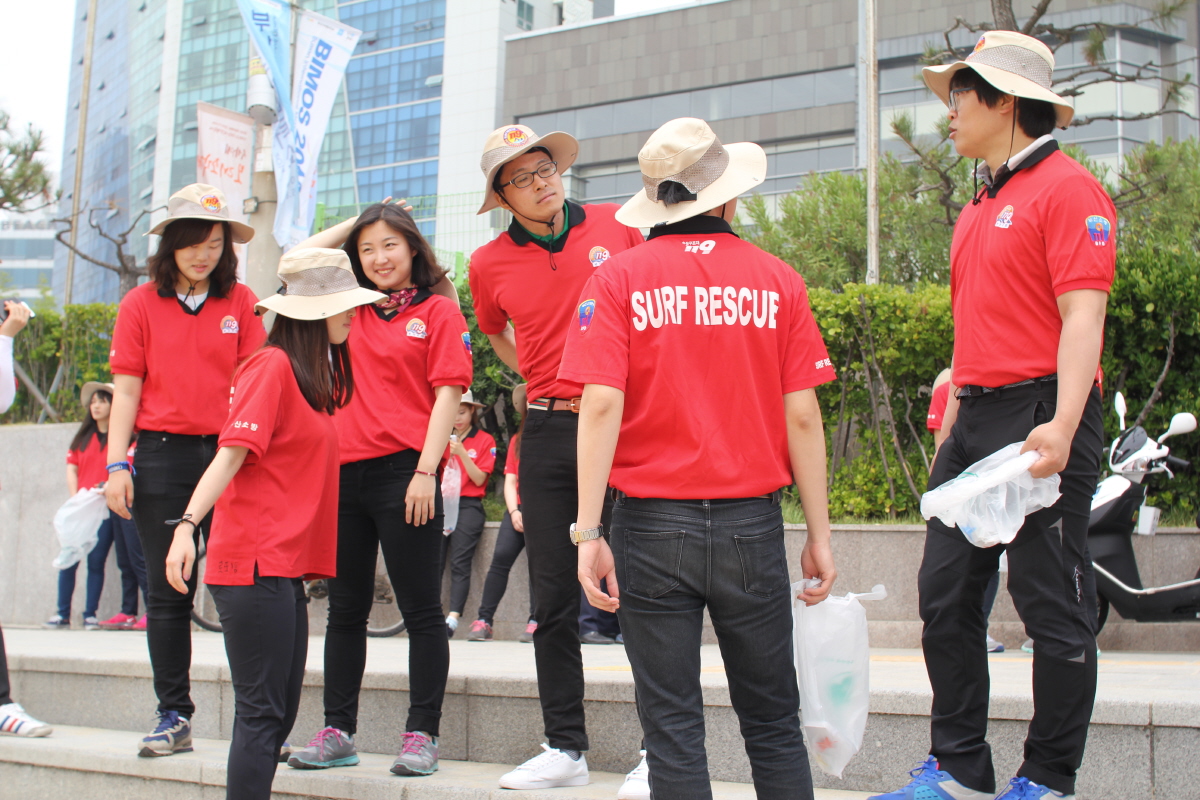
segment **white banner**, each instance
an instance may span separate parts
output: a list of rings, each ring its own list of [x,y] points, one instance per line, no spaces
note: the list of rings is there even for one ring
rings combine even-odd
[[[251,182],[251,155],[253,150],[254,122],[251,117],[200,101],[197,105],[198,135],[196,181],[218,187],[225,195],[231,219],[248,224],[248,217],[243,213],[244,201],[250,196]],[[244,279],[245,247],[238,244],[235,248],[239,258],[238,277]]]
[[[292,156],[295,172],[295,184],[280,201],[280,211],[286,209],[291,220],[291,229],[285,249],[308,237],[311,233],[316,207],[318,157],[324,140],[332,108],[345,71],[361,32],[332,19],[306,10],[299,18],[293,69],[292,106],[295,115]]]

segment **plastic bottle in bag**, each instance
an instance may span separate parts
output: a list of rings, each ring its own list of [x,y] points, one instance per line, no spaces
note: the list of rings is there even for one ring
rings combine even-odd
[[[444,525],[443,534],[448,537],[457,526],[462,479],[458,459],[452,456],[444,467],[441,485],[444,509]]]
[[[868,593],[829,598],[810,608],[802,599],[793,599],[793,638],[800,695],[803,730],[809,751],[824,772],[839,778],[852,758],[861,748],[869,707],[869,647],[866,615],[859,599],[880,600],[887,596],[884,585],[877,585]],[[792,584],[793,597],[809,585],[806,580]]]
[[[969,467],[959,476],[924,494],[921,501],[921,514],[927,520],[935,516],[950,527],[957,526],[971,543],[981,548],[1010,543],[1021,528],[1027,515],[1055,504],[1061,496],[1059,489],[1060,479],[1057,474],[1036,480],[1028,470],[1041,458],[1035,450],[1021,454],[1024,442],[1017,442],[1003,448]]]

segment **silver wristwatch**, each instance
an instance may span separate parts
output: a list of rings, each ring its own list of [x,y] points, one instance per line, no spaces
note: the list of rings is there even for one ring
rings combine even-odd
[[[570,536],[571,540],[576,546],[583,542],[593,540],[599,538],[603,535],[603,525],[601,524],[594,528],[590,528],[577,531],[575,523],[571,523],[570,528]]]

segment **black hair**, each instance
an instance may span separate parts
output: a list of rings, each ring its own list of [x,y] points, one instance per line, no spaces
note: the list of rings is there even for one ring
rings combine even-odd
[[[505,183],[500,180],[501,173],[503,172],[503,165],[496,171],[492,181],[492,190],[502,195]],[[543,153],[553,161],[553,155],[547,148],[540,146],[535,146],[522,155],[538,152]]]
[[[1052,132],[1057,125],[1057,112],[1054,104],[1046,101],[1026,98],[1016,98],[1016,122],[1027,136],[1036,139]],[[989,108],[994,108],[1006,94],[988,82],[973,69],[965,68],[952,75],[950,89],[973,89],[980,101]]]
[[[412,255],[411,270],[411,281],[415,287],[430,288],[439,283],[446,271],[441,267],[431,246],[421,233],[413,217],[398,205],[377,203],[370,206],[360,215],[350,232],[343,247],[349,257],[353,272],[360,286],[372,290],[378,290],[377,286],[366,277],[358,250],[358,241],[362,231],[367,227],[377,222],[383,222],[391,229],[405,238]]]
[[[86,415],[69,446],[69,450],[83,452],[90,440],[91,436],[95,434],[99,440],[101,451],[107,447],[107,434],[99,431],[97,423],[90,411],[90,398]],[[98,390],[94,392],[93,397],[98,395],[108,400],[111,406],[112,400],[112,394],[106,390]]]
[[[297,320],[279,313],[263,347],[278,347],[288,356],[297,384],[304,398],[314,410],[332,415],[336,409],[344,407],[353,396],[354,384],[348,343],[330,344],[326,319],[310,320]]]
[[[224,242],[223,251],[209,277],[208,294],[215,298],[225,298],[236,283],[237,258],[233,248],[232,231],[228,222],[186,218],[176,220],[168,224],[162,232],[157,252],[148,258],[148,271],[151,280],[156,283],[158,296],[173,297],[176,293],[176,283],[181,273],[175,261],[175,251],[203,243],[209,238],[215,224],[219,224],[223,230]]]
[[[657,200],[669,207],[679,203],[695,201],[697,196],[680,183],[675,181],[664,181],[658,185],[657,194]]]

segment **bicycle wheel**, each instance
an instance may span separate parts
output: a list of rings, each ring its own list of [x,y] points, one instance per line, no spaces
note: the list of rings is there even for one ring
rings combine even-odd
[[[204,581],[205,563],[205,547],[202,537],[193,568],[198,581],[191,614],[192,621],[200,627],[206,630],[219,633],[223,630],[215,603]]]
[[[405,623],[396,601],[395,594],[391,586],[381,550],[377,550],[375,577],[375,589],[372,610],[368,620],[367,636],[375,638],[384,638],[393,636],[405,630]]]

